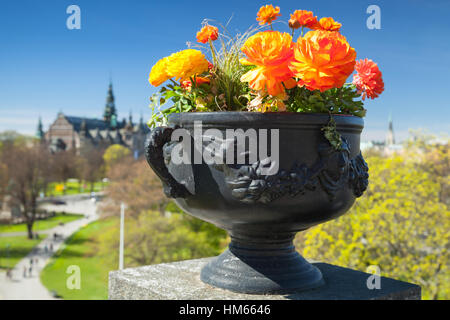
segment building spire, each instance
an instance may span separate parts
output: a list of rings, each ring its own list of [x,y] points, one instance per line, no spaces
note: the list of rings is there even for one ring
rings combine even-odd
[[[131,126],[133,124],[132,119],[132,111],[130,108],[129,117],[129,122],[128,122]]]
[[[143,115],[142,110],[140,114],[139,126],[139,130],[143,131],[144,130],[145,130],[144,120],[143,119]]]
[[[43,127],[42,123],[41,116],[39,116],[38,124],[37,128],[36,137],[41,140],[45,139],[44,138],[44,134]]]
[[[386,140],[386,144],[387,146],[394,145],[395,143],[394,132],[393,128],[393,124],[392,115],[390,111],[389,116],[388,123],[388,131]]]
[[[112,87],[112,81],[110,81],[110,82],[107,95],[106,103],[103,117],[104,121],[108,123],[108,125],[111,125],[111,121],[113,118],[117,119],[117,113],[115,105],[115,100]]]

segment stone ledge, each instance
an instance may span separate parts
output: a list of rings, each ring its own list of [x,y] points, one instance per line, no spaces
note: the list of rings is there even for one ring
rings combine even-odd
[[[326,284],[320,288],[284,295],[256,295],[236,293],[207,285],[200,280],[200,269],[212,258],[204,258],[177,262],[153,265],[136,268],[131,268],[118,271],[111,271],[109,275],[109,299],[116,300],[120,299],[143,300],[388,300],[421,300],[421,288],[417,285],[384,277],[381,277],[381,289],[369,290],[366,285],[369,274],[324,263],[312,263],[321,270]]]

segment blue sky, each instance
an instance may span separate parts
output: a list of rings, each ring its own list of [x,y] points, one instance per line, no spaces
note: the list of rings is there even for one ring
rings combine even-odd
[[[34,134],[38,116],[42,117],[45,130],[55,118],[58,111],[71,115],[101,118],[109,80],[111,74],[120,119],[128,116],[131,109],[136,120],[142,111],[145,119],[150,116],[149,97],[156,91],[147,81],[150,68],[160,58],[186,48],[186,41],[193,41],[204,17],[224,24],[233,15],[229,28],[230,32],[243,31],[256,24],[256,13],[262,4],[280,5],[282,15],[278,20],[287,21],[290,13],[297,9],[312,10],[319,18],[331,16],[343,24],[341,31],[356,50],[359,59],[370,58],[379,64],[385,83],[385,91],[380,98],[366,102],[367,113],[363,140],[384,139],[389,113],[391,113],[397,138],[405,139],[409,128],[424,128],[434,133],[449,133],[450,103],[448,97],[450,90],[450,0],[370,1],[230,1],[70,0],[0,0],[0,131],[13,129],[23,133]],[[68,30],[66,26],[66,7],[76,3],[81,9],[81,30]],[[381,9],[381,30],[370,30],[366,27],[367,7],[376,3]],[[287,27],[281,23],[274,26],[281,31],[287,31]]]

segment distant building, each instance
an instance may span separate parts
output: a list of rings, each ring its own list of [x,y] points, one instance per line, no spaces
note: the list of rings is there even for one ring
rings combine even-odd
[[[111,83],[109,87],[104,111],[103,115],[103,119],[86,118],[66,115],[61,112],[58,114],[56,119],[50,126],[47,132],[43,133],[42,123],[40,117],[37,130],[37,137],[47,144],[54,153],[63,150],[74,150],[79,151],[85,147],[107,148],[109,145],[118,144],[128,147],[136,158],[144,153],[144,145],[146,137],[149,132],[148,128],[144,123],[141,115],[139,123],[133,123],[131,112],[127,121],[124,117],[122,121],[117,121],[117,113],[113,91]]]
[[[388,126],[388,130],[386,136],[386,141],[377,141],[361,142],[360,147],[361,150],[372,149],[380,150],[383,154],[388,155],[397,152],[401,152],[403,149],[403,144],[395,144],[395,139],[393,123],[392,117],[393,116],[389,115]]]
[[[386,146],[391,146],[395,145],[395,139],[394,135],[393,126],[392,116],[390,113],[389,117],[388,132],[386,138]]]

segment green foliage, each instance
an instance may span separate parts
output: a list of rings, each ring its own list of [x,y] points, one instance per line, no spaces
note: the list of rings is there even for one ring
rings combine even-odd
[[[171,80],[174,83],[165,86],[161,88],[159,93],[155,94],[150,98],[151,102],[149,106],[152,110],[152,115],[150,119],[147,124],[150,128],[160,125],[164,125],[167,121],[167,116],[173,113],[186,112],[192,111],[195,107],[190,98],[186,97],[186,93],[179,84]],[[173,105],[167,108],[163,109],[164,104],[170,100],[173,102]]]
[[[46,196],[51,196],[72,195],[86,193],[93,191],[98,192],[102,191],[108,184],[107,182],[98,181],[93,183],[85,181],[73,181],[69,180],[65,182],[51,182],[49,183],[45,192]],[[64,185],[66,190],[58,190],[57,185]]]
[[[31,251],[33,247],[37,245],[41,240],[39,239],[29,239],[25,236],[15,236],[11,237],[0,237],[0,270],[5,269],[12,268]]]
[[[55,291],[64,299],[107,299],[108,295],[108,277],[109,271],[114,270],[118,268],[118,260],[113,261],[106,255],[99,252],[99,238],[103,233],[113,232],[118,238],[118,228],[119,222],[117,218],[104,219],[88,224],[71,236],[54,256],[42,271],[40,276],[42,283],[46,286],[49,291]],[[66,272],[67,268],[72,265],[80,266],[81,280],[81,286],[80,290],[71,290],[67,287],[66,282],[69,275]]]
[[[107,169],[111,168],[112,164],[113,165],[124,158],[130,155],[131,151],[127,148],[121,145],[117,144],[113,144],[106,149],[104,155],[103,153],[103,158]]]
[[[226,69],[214,69],[212,73],[211,84],[195,85],[195,79],[190,79],[193,84],[190,91],[186,90],[174,81],[161,89],[159,94],[154,94],[151,100],[152,117],[148,123],[150,127],[165,123],[169,114],[173,113],[201,111],[244,111],[257,108],[249,108],[251,103],[256,101],[247,84],[240,82],[240,76],[252,68],[252,66],[243,66],[237,67],[232,63],[230,67],[225,63]],[[362,101],[358,100],[361,96],[353,84],[346,84],[340,88],[334,88],[321,92],[317,90],[310,91],[304,87],[295,87],[291,89],[286,89],[287,99],[284,103],[288,112],[347,114],[362,117],[366,114]],[[273,96],[266,96],[261,99],[260,104],[275,105]],[[163,105],[171,99],[173,106],[163,109]],[[277,112],[277,107],[269,109]]]
[[[364,271],[370,265],[377,265],[381,270],[382,275],[422,285],[424,299],[450,299],[450,293],[450,253],[450,212],[448,206],[440,197],[444,185],[433,172],[425,167],[433,167],[435,163],[425,158],[418,160],[421,156],[416,153],[414,157],[407,154],[386,158],[375,156],[367,158],[370,170],[370,179],[369,188],[348,213],[334,221],[319,225],[298,236],[299,243],[304,243],[303,254],[310,258]]]
[[[324,133],[325,138],[326,138],[333,147],[335,150],[340,151],[342,147],[342,143],[341,136],[337,130],[336,128],[336,124],[332,116],[330,114],[330,119],[328,124],[321,129]]]
[[[213,248],[218,249],[217,254],[221,252],[228,242],[228,236],[226,231],[217,227],[212,224],[186,214],[176,205],[174,201],[170,201],[166,207],[166,211],[181,214],[183,218],[185,224],[188,228],[194,232],[205,233],[207,243]]]
[[[353,84],[346,84],[341,88],[334,88],[321,92],[317,90],[310,91],[304,87],[296,87],[286,90],[289,97],[286,104],[287,111],[295,112],[318,113],[349,114],[364,118],[366,111],[363,107],[363,102],[355,99],[360,98],[360,95]]]
[[[37,140],[36,139],[35,137],[23,135],[15,131],[9,130],[5,131],[0,132],[0,149],[5,144],[11,143],[15,145],[22,145],[27,143],[31,143]]]
[[[58,212],[55,216],[46,219],[40,220],[36,220],[33,227],[33,231],[41,231],[45,230],[50,229],[57,226],[61,223],[68,223],[84,217],[80,214],[73,214],[69,213],[63,214]],[[26,232],[27,228],[25,223],[21,223],[19,224],[0,224],[0,233],[22,232]]]
[[[226,27],[222,26],[226,34],[220,39],[221,43],[221,49],[218,54],[214,54],[214,67],[211,72],[212,76],[211,91],[214,96],[214,102],[220,111],[236,111],[245,110],[250,99],[248,83],[241,82],[241,77],[247,72],[255,66],[246,66],[241,64],[239,59],[243,58],[241,47],[249,37],[256,32],[259,28],[250,29],[246,32],[242,34],[238,34],[234,37],[228,36]],[[212,42],[211,43],[211,51],[215,52]]]
[[[184,214],[174,213],[168,216],[162,215],[158,212],[152,211],[147,211],[142,213],[136,218],[131,218],[126,220],[125,227],[125,263],[127,267],[146,265],[190,259],[212,256],[220,253],[223,248],[224,244],[210,227],[187,218]],[[112,261],[117,261],[118,243],[117,231],[112,231],[102,234],[100,239],[101,243],[100,249],[102,253],[109,256]],[[220,235],[223,240],[226,235]]]

